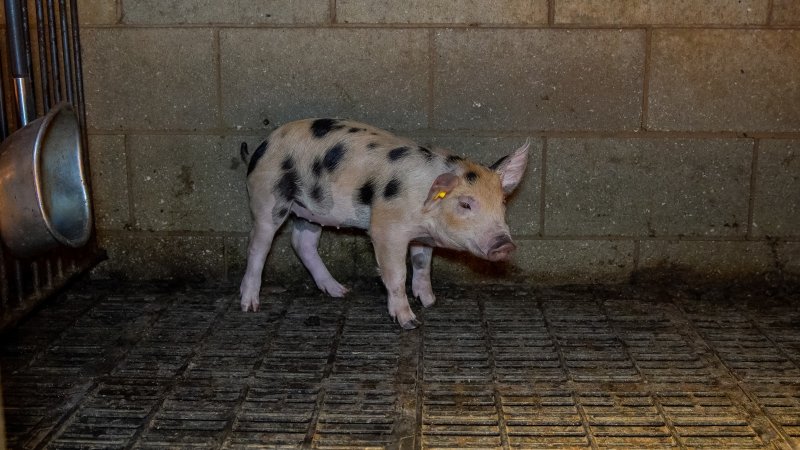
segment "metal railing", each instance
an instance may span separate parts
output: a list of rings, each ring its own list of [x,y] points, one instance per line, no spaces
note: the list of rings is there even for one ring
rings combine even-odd
[[[33,119],[44,116],[63,102],[70,103],[78,121],[82,151],[88,149],[86,132],[78,16],[76,0],[4,0],[6,18],[7,48],[0,56],[8,59],[10,73],[5,73],[0,66],[0,137],[4,143]],[[21,257],[5,244],[0,244],[0,331],[17,322],[46,298],[62,287],[71,279],[88,270],[105,256],[97,246],[92,224],[88,244],[77,249],[62,245],[44,254]],[[0,210],[1,215],[9,212]]]

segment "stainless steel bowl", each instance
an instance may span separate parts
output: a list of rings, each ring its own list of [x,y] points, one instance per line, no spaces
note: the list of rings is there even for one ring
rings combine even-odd
[[[91,234],[92,220],[89,190],[84,161],[84,153],[77,119],[70,105],[64,102],[55,107],[47,114],[14,133],[0,145],[0,236],[7,247],[18,257],[34,257],[59,246],[80,247],[87,242]]]

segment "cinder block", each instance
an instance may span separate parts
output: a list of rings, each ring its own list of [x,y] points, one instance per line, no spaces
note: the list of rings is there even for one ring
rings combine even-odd
[[[523,180],[513,195],[508,198],[507,207],[507,220],[513,236],[524,235],[534,235],[540,233],[541,175],[541,154],[543,143],[539,138],[531,141],[528,166]],[[525,144],[525,138],[499,138],[471,136],[467,137],[453,136],[437,136],[418,140],[418,142],[425,142],[431,145],[449,149],[458,154],[485,165],[489,165],[521,146]]]
[[[275,124],[308,117],[347,117],[367,122],[380,127],[412,129],[427,126],[428,43],[427,30],[375,29],[230,29],[221,31],[221,68],[224,120],[230,127],[259,129],[266,119]]]
[[[797,75],[800,71],[800,31],[793,30],[657,30],[653,32],[652,43],[648,122],[649,128],[659,130],[714,131],[769,131],[784,132],[800,130],[800,91],[797,87]]]
[[[630,241],[558,240],[528,240],[518,242],[519,248],[514,260],[515,268],[524,281],[536,283],[618,283],[628,281],[633,269],[634,243]]]
[[[800,3],[796,0],[773,0],[772,23],[777,24],[800,24]]]
[[[123,22],[131,24],[295,24],[316,24],[328,22],[330,15],[330,0],[305,0],[301,1],[285,0],[228,0],[222,1],[206,0],[122,0]]]
[[[758,158],[754,205],[753,230],[756,235],[778,238],[800,237],[800,140],[765,140],[760,143]]]
[[[747,231],[750,173],[753,143],[749,140],[713,140],[597,139],[553,139],[548,142],[545,218],[545,236],[704,236],[719,237],[744,236]]]
[[[641,243],[638,270],[656,270],[665,275],[673,272],[676,276],[709,280],[721,280],[755,276],[776,270],[775,259],[769,244],[764,241],[645,241]]]
[[[127,178],[127,162],[124,137],[117,135],[94,135],[89,137],[89,158],[91,177],[91,184],[95,223],[96,227],[100,229],[122,229],[130,224],[129,196]]]
[[[435,32],[434,126],[441,129],[516,130],[637,130],[640,124],[644,61],[645,33],[641,30],[551,30],[499,29],[487,30],[451,29]]]
[[[216,127],[219,114],[216,105],[216,78],[213,31],[209,29],[127,28],[88,28],[82,31],[84,82],[88,125],[90,129],[113,130],[195,130]]]
[[[409,0],[400,2],[389,0],[337,0],[337,21],[341,23],[398,23],[407,24],[422,23],[509,24],[545,24],[548,18],[547,0],[508,0],[501,2],[489,2],[482,0]]]
[[[117,23],[118,18],[117,9],[117,0],[80,0],[76,3],[78,4],[79,17],[81,25],[101,25]]]
[[[160,279],[199,280],[223,280],[225,267],[223,261],[224,249],[223,238],[212,236],[172,236],[141,232],[130,233],[118,232],[108,233],[100,232],[98,235],[99,245],[108,252],[109,259],[93,269],[92,276],[96,278],[114,278],[134,280]]]
[[[135,135],[128,137],[128,149],[132,166],[132,190],[136,227],[140,229],[162,231],[248,231],[250,218],[245,181],[246,171],[239,157],[238,145],[234,145],[232,140],[214,136],[170,135]]]
[[[673,24],[677,25],[692,24],[766,24],[768,14],[768,0],[744,0],[740,1],[720,0],[708,0],[700,2],[692,0],[638,0],[634,2],[627,0],[560,0],[555,3],[555,23],[562,24],[606,25]]]
[[[552,240],[530,240],[523,239],[515,241],[518,247],[512,261],[505,263],[492,263],[460,253],[442,251],[438,249],[434,251],[433,272],[434,279],[459,283],[492,282],[521,282],[537,284],[614,283],[627,282],[633,269],[634,243],[629,241]]]

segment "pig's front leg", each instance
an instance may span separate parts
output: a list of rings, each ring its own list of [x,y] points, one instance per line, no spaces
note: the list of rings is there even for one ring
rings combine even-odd
[[[412,279],[412,291],[415,297],[419,298],[424,307],[431,307],[435,302],[435,297],[432,291],[430,276],[432,253],[432,248],[426,246],[415,244],[410,245],[410,254],[413,272]]]
[[[394,233],[390,230],[370,231],[382,280],[387,290],[388,296],[388,312],[405,329],[416,329],[420,324],[410,307],[406,293],[405,285],[406,277],[406,257],[409,239],[398,237],[399,233]]]

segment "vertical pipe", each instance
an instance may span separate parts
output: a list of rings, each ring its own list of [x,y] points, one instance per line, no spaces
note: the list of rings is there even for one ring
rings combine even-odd
[[[41,260],[35,260],[31,262],[32,276],[32,294],[38,297],[41,295],[40,265]]]
[[[26,52],[25,33],[23,22],[22,9],[18,0],[5,0],[6,23],[7,39],[10,51],[11,72],[14,79],[18,111],[20,125],[24,126],[33,118],[35,111],[33,107],[32,86]]]
[[[54,0],[47,0],[48,25],[50,41],[50,58],[51,62],[50,67],[53,75],[54,87],[53,85],[55,103],[59,103],[62,99],[60,83],[60,74],[59,55],[57,41],[57,35],[55,17]]]
[[[6,314],[6,312],[10,310],[8,303],[9,297],[9,288],[8,281],[7,268],[5,259],[2,247],[0,245],[0,314]]]
[[[24,294],[23,274],[22,267],[22,263],[18,260],[14,260],[15,276],[15,280],[17,301],[16,305],[12,305],[12,308],[23,306]]]
[[[6,114],[6,105],[5,90],[4,85],[5,77],[2,68],[2,64],[0,64],[0,141],[4,140],[8,137],[9,131],[8,122],[8,118]],[[0,61],[2,61],[2,55],[0,52]]]
[[[72,33],[73,51],[75,75],[76,93],[76,101],[75,105],[78,117],[83,142],[83,148],[88,149],[86,126],[86,117],[83,88],[82,63],[82,59],[80,41],[80,29],[77,0],[70,0],[70,10],[72,22]]]
[[[59,0],[59,8],[61,28],[61,36],[64,71],[64,81],[67,99],[70,104],[74,104],[74,95],[72,83],[72,57],[70,49],[70,42],[68,24],[68,14],[65,0]]]
[[[37,33],[38,41],[39,79],[41,88],[44,113],[48,111],[53,104],[50,98],[49,72],[47,69],[47,53],[45,44],[46,40],[44,11],[43,9],[42,0],[35,0]]]
[[[29,103],[32,107],[30,115],[28,117],[29,121],[38,116],[37,111],[36,92],[36,88],[33,82],[34,73],[32,57],[32,43],[31,39],[28,9],[28,0],[20,0],[20,8],[22,19],[23,39],[25,51],[25,58],[26,66],[28,69],[28,75],[31,80],[32,85],[30,91],[30,99]]]

